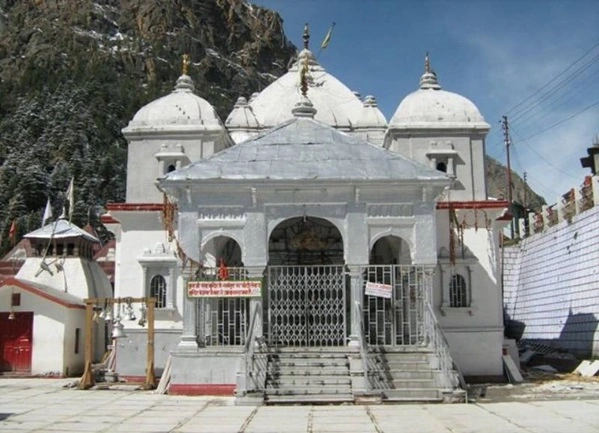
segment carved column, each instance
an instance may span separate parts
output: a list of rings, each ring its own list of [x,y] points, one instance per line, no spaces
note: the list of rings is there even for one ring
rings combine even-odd
[[[423,272],[424,273],[423,277],[423,281],[424,299],[426,303],[429,303],[432,308],[434,304],[433,293],[433,285],[434,279],[433,281],[434,273],[437,265],[425,265]]]
[[[263,319],[264,315],[263,306],[263,301],[262,297],[250,298],[250,314],[249,321],[250,327],[256,310],[259,309],[259,311],[254,324],[253,335],[255,337],[263,337]],[[248,274],[248,278],[253,279],[259,279],[263,280],[264,276],[265,266],[255,266],[253,267],[247,268]],[[263,295],[268,288],[263,286]],[[250,338],[253,336],[247,336]]]
[[[183,328],[180,341],[178,345],[178,350],[196,350],[198,349],[196,330],[197,320],[196,316],[197,312],[196,305],[196,300],[187,296],[187,290],[188,276],[183,276],[182,280],[183,282]]]
[[[363,296],[362,291],[362,275],[360,271],[360,266],[350,265],[348,266],[350,278],[350,302],[351,306],[350,311],[350,318],[351,322],[350,335],[348,341],[348,347],[359,347],[359,343],[358,336],[361,331],[360,326],[361,320],[362,318],[358,317],[358,310],[356,307],[356,303],[362,304],[362,300]]]

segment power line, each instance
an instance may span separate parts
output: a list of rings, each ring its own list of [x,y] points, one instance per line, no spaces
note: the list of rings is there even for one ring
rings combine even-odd
[[[583,73],[599,60],[599,55],[598,55],[584,65],[576,70],[566,77],[552,89],[550,90],[537,100],[536,101],[520,110],[517,110],[517,113],[512,114],[512,118],[515,119],[512,123],[517,123],[520,118],[524,117],[528,113],[534,110],[535,108],[540,106],[542,102],[546,101],[548,99],[572,81],[568,81],[575,76]]]
[[[534,133],[524,138],[524,140],[528,140],[534,137],[550,130],[574,118],[588,110],[598,105],[599,105],[599,101],[597,101],[589,105],[570,116],[548,127]]]
[[[507,109],[507,114],[511,113],[517,108],[521,106],[527,102],[538,94],[545,88],[551,84],[560,77],[564,74],[596,48],[599,47],[599,42],[594,45],[567,67],[557,75],[538,89],[538,90],[534,92],[522,101],[517,104],[508,110]]]
[[[526,171],[527,175],[527,180],[532,180],[536,184],[540,186],[546,192],[548,191],[554,193],[556,197],[560,194],[552,187],[548,186],[542,182],[536,177],[530,175],[530,171]],[[517,149],[514,145],[513,150],[513,154],[517,164],[522,170],[524,167],[521,162]],[[532,190],[536,193],[535,189]]]
[[[522,138],[518,132],[513,128],[512,127],[512,131],[519,137],[521,141],[520,142],[525,145],[542,160],[551,167],[560,172],[576,180],[578,180],[578,178],[566,172],[555,165],[548,160],[541,154],[534,149],[527,141],[527,138]]]
[[[512,125],[517,124],[520,129],[526,124],[530,122],[537,117],[536,122],[544,119],[553,113],[549,109],[555,110],[560,107],[571,101],[574,97],[578,95],[582,89],[588,89],[589,82],[597,80],[596,74],[592,74],[582,81],[567,93],[563,93],[553,101],[551,105],[544,107],[537,111],[532,112],[530,116],[524,116],[513,121]],[[541,118],[537,116],[542,115]]]

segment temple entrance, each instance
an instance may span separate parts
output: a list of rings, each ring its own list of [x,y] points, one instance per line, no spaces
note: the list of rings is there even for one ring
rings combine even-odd
[[[197,323],[196,330],[200,344],[204,346],[237,346],[245,344],[249,323],[249,308],[250,302],[249,298],[239,297],[216,297],[214,298],[201,298],[196,300],[197,316]],[[247,276],[241,260],[241,248],[235,240],[226,236],[219,236],[207,242],[202,251],[205,266],[198,271],[196,278],[200,280],[243,280]]]
[[[424,341],[424,301],[423,268],[412,266],[409,245],[402,239],[395,236],[387,236],[378,240],[373,246],[370,256],[370,265],[363,270],[364,287],[363,309],[366,340],[370,345],[418,345]],[[369,283],[373,285],[380,285],[388,290],[388,297],[370,295],[366,287]]]
[[[324,219],[309,217],[299,217],[284,221],[273,230],[269,242],[269,266],[267,272],[268,292],[265,300],[265,333],[270,345],[277,346],[305,347],[344,346],[347,333],[346,324],[346,317],[348,313],[347,280],[343,262],[343,239],[337,228],[332,224]]]

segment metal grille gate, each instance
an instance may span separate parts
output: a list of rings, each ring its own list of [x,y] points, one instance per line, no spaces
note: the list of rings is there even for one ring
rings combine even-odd
[[[314,346],[344,346],[346,337],[346,275],[343,266],[270,266],[267,271],[268,291],[267,305],[268,319],[266,331],[269,344],[276,346],[293,346],[297,347]]]
[[[417,266],[387,265],[371,265],[362,269],[364,288],[367,282],[386,284],[392,286],[392,298],[388,299],[374,296],[364,295],[363,308],[366,342],[371,345],[418,345],[426,343],[426,336],[424,324],[424,312],[426,297],[424,282],[424,268]]]
[[[249,311],[250,302],[249,298],[219,298],[202,298],[196,300],[197,321],[196,330],[200,346],[243,346],[246,342],[250,316]],[[203,280],[219,280],[219,268],[202,268],[195,277]],[[247,269],[230,267],[226,269],[227,274],[226,278],[230,280],[243,280],[247,278]]]

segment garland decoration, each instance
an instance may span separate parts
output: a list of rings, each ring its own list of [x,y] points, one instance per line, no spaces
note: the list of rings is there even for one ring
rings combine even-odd
[[[170,202],[166,193],[163,193],[163,221],[164,227],[167,233],[168,242],[172,242],[175,238],[175,230],[174,226],[175,220],[175,216],[177,212],[177,207],[176,203]]]
[[[197,268],[197,273],[202,267],[201,263],[197,262],[189,257],[184,251],[176,235],[175,224],[175,219],[178,211],[177,204],[169,200],[167,194],[163,193],[163,221],[165,230],[167,234],[168,242],[172,242],[174,241],[178,258],[182,261],[182,270],[183,272],[189,263],[190,268],[189,269],[191,274],[194,267]]]

